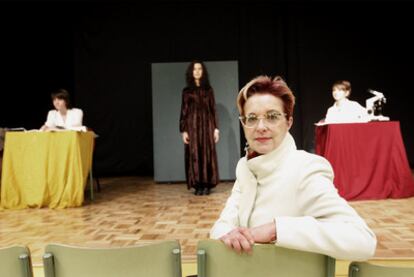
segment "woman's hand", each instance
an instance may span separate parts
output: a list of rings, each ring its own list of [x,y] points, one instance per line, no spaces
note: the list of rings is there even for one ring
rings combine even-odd
[[[187,132],[182,132],[182,137],[184,144],[189,144],[189,136]]]
[[[252,249],[252,246],[255,242],[253,237],[249,228],[242,227],[238,227],[220,238],[220,239],[226,246],[235,251],[238,253],[244,252],[248,252],[250,253]]]
[[[39,129],[42,131],[46,131],[50,128],[48,126],[44,125]]]
[[[249,229],[254,239],[254,242],[261,243],[268,243],[273,242],[277,239],[275,222],[273,220],[272,222],[258,226]]]
[[[219,131],[220,130],[216,129],[214,131],[214,139],[215,143],[218,143],[219,139]]]
[[[220,238],[221,241],[228,247],[238,253],[245,252],[251,253],[253,244],[256,243],[270,243],[276,241],[277,236],[276,231],[275,223],[273,220],[272,222],[251,228],[239,227],[233,230]]]

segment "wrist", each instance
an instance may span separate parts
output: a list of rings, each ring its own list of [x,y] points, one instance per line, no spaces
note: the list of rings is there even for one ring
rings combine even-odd
[[[275,242],[277,241],[277,234],[276,227],[276,223],[275,218],[271,224],[271,228],[270,232],[271,230],[270,237],[270,241]]]

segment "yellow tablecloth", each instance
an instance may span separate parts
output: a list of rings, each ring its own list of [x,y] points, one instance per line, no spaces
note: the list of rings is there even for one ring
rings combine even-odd
[[[88,174],[92,165],[92,160],[94,137],[93,132],[61,131],[63,132],[7,132],[5,138],[1,187],[0,204],[3,208],[14,209],[42,207],[57,208],[75,207],[82,205],[84,198],[84,190]]]

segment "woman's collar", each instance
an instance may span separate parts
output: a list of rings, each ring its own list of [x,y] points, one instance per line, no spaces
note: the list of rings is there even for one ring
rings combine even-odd
[[[286,157],[287,153],[293,151],[291,150],[296,150],[296,145],[294,140],[291,134],[287,132],[281,144],[274,150],[266,154],[259,154],[255,152],[251,153],[250,154],[246,153],[247,165],[252,172],[257,176],[266,176],[272,172],[281,164]]]

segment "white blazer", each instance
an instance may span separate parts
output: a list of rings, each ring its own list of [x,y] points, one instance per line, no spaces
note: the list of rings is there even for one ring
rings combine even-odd
[[[238,163],[236,171],[236,182],[221,214],[210,232],[210,238],[218,239],[236,227],[253,227],[275,221],[277,238],[276,245],[288,248],[325,254],[338,259],[355,260],[365,260],[373,256],[376,248],[376,236],[352,207],[342,198],[338,194],[333,184],[333,173],[331,165],[325,158],[296,149],[295,143],[292,136],[288,133],[279,147],[270,153],[247,160],[245,156]]]

